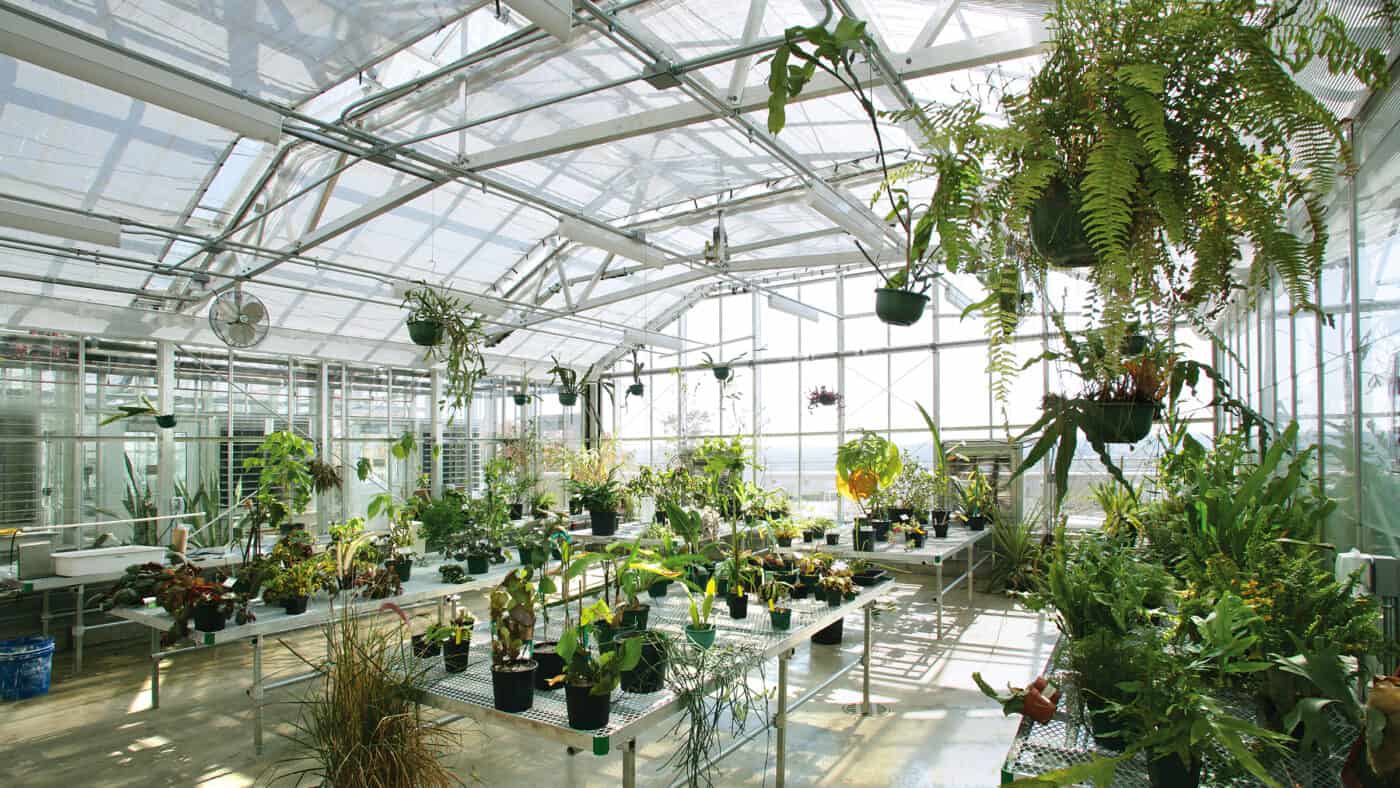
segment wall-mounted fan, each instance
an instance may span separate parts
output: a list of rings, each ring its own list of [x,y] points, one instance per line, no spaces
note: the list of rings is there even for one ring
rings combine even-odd
[[[268,331],[268,313],[264,304],[255,296],[244,293],[240,287],[220,294],[212,303],[209,314],[210,325],[215,334],[230,347],[247,348],[259,344],[265,337]]]

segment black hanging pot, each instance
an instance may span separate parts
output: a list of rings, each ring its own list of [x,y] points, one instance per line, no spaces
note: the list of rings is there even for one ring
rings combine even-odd
[[[594,536],[609,536],[616,533],[620,517],[619,513],[615,511],[599,511],[589,510],[591,531]]]
[[[644,395],[645,389],[645,385],[641,383],[633,383],[628,386],[627,391],[627,396],[636,396],[640,397]]]
[[[723,382],[729,380],[732,375],[732,367],[725,365],[727,366],[716,366],[712,367],[712,371],[715,378],[719,381]]]
[[[411,340],[416,344],[422,346],[436,346],[442,343],[445,328],[441,322],[433,320],[409,320],[407,324]]]
[[[225,628],[227,619],[225,615],[216,604],[201,603],[194,606],[192,616],[195,630],[205,632],[214,632],[221,631]]]
[[[634,670],[621,672],[621,685],[624,691],[631,693],[645,694],[660,691],[664,685],[667,667],[667,652],[663,645],[656,640],[656,636],[640,633],[631,637],[642,637],[639,660]]]
[[[1092,267],[1099,263],[1080,218],[1080,201],[1077,194],[1058,176],[1049,183],[1039,199],[1032,205],[1029,218],[1031,242],[1034,249],[1053,266],[1070,268]]]
[[[611,697],[607,694],[596,695],[592,692],[594,684],[577,684],[567,683],[565,687],[567,714],[569,727],[578,730],[598,730],[606,727],[609,721]]]
[[[285,613],[289,615],[299,615],[306,612],[309,600],[308,595],[299,595],[301,596],[286,597],[281,600]]]
[[[876,288],[876,313],[878,318],[886,324],[904,327],[913,326],[921,319],[929,299],[928,295],[895,288]]]
[[[530,396],[523,394],[514,394],[512,397],[515,405],[520,406],[525,406],[528,402]]]
[[[164,414],[155,416],[155,421],[159,428],[168,429],[175,427],[177,423],[177,417],[173,414]]]
[[[494,707],[498,710],[511,713],[518,713],[531,709],[533,704],[534,675],[538,664],[533,660],[521,660],[516,662],[491,666]]]
[[[838,645],[842,642],[843,636],[843,625],[844,619],[838,619],[838,620],[819,631],[811,636],[810,641],[815,644],[824,645]]]
[[[459,643],[453,637],[443,642],[442,647],[445,668],[448,673],[460,673],[465,671],[468,667],[471,639],[465,639]]]
[[[558,392],[558,400],[561,405],[567,407],[571,407],[575,405],[579,396],[577,391],[570,391],[562,390]]]
[[[549,680],[563,674],[565,670],[564,660],[556,653],[557,642],[549,641],[534,644],[533,657],[537,664],[533,680],[535,691],[549,691],[558,688],[558,684],[550,685]]]
[[[1159,404],[1152,402],[1100,402],[1084,399],[1074,400],[1083,415],[1082,426],[1086,434],[1107,443],[1135,443],[1149,436]]]

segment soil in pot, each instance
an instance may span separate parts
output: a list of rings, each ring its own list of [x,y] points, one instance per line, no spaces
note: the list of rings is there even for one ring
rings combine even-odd
[[[559,688],[559,684],[550,685],[549,680],[563,674],[566,667],[563,659],[556,652],[557,641],[546,641],[535,644],[533,652],[533,657],[537,664],[533,680],[535,691],[548,691]]]
[[[844,619],[838,619],[838,620],[821,630],[811,636],[810,641],[815,644],[824,645],[837,645],[841,643],[843,638],[843,627]]]
[[[533,660],[522,660],[517,662],[492,667],[493,702],[496,709],[505,712],[517,713],[530,709],[533,704],[533,686],[537,663]]]
[[[831,546],[835,546],[839,544],[839,533],[835,532],[829,532],[825,534],[826,545]]]
[[[441,653],[441,643],[436,641],[428,642],[423,634],[416,634],[412,636],[412,647],[414,655],[420,659],[434,657]]]
[[[444,327],[441,322],[430,320],[409,320],[407,326],[411,340],[416,344],[422,346],[437,346],[443,341]]]
[[[1200,785],[1201,761],[1194,757],[1191,764],[1185,763],[1176,753],[1170,753],[1161,757],[1149,759],[1148,768],[1150,784],[1155,788],[1196,788]]]
[[[660,691],[664,685],[667,667],[667,653],[664,645],[657,640],[655,636],[643,632],[633,636],[642,638],[639,661],[635,669],[621,673],[621,685],[625,692],[643,694]]]
[[[886,324],[904,327],[911,326],[919,322],[929,301],[929,296],[900,289],[884,288],[877,288],[875,310],[878,318]]]
[[[731,619],[745,619],[747,615],[749,598],[746,594],[744,595],[731,595],[727,597],[727,602]]]
[[[690,624],[685,624],[685,631],[687,639],[693,644],[702,649],[708,649],[714,644],[717,630],[712,624],[702,629],[696,629]]]
[[[788,630],[791,625],[792,612],[790,608],[775,608],[770,611],[770,621],[771,625],[775,630],[784,631]]]
[[[485,574],[489,569],[489,556],[473,556],[469,555],[466,560],[468,574],[475,575]]]
[[[591,531],[594,536],[609,536],[615,534],[620,517],[618,512],[595,511],[589,510]]]
[[[205,604],[194,605],[192,616],[194,629],[204,632],[213,632],[222,631],[226,625],[226,617],[219,609],[217,605]]]
[[[410,580],[413,563],[411,558],[401,556],[386,562],[386,567],[392,567],[398,576],[400,582],[407,582]]]
[[[283,599],[282,603],[285,613],[289,615],[298,615],[306,612],[309,600],[309,596],[303,595]]]
[[[568,724],[570,728],[578,730],[596,730],[606,727],[609,721],[611,697],[607,694],[593,695],[594,684],[574,684],[570,683],[565,685]]]
[[[467,639],[459,643],[453,638],[443,642],[442,647],[445,668],[448,673],[460,673],[466,670],[468,665],[471,641]]]
[[[632,629],[638,631],[646,629],[650,610],[650,605],[646,604],[642,604],[636,608],[628,608],[623,610],[621,618],[621,627],[624,629]]]

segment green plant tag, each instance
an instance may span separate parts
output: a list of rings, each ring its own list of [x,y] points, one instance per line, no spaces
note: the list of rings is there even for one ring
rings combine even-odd
[[[609,754],[610,750],[610,738],[605,736],[595,736],[593,739],[593,752],[595,756],[604,756]]]

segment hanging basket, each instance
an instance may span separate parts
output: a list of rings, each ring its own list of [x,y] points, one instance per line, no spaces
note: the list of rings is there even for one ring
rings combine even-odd
[[[440,345],[443,339],[444,329],[442,322],[431,320],[409,320],[407,324],[411,340],[418,345],[427,347]]]
[[[641,383],[633,383],[628,386],[626,394],[628,396],[636,396],[640,397],[644,395],[645,389],[645,385]]]
[[[566,391],[562,390],[558,392],[558,399],[561,406],[570,407],[574,406],[577,402],[579,395],[577,391]]]
[[[886,324],[904,327],[912,326],[920,321],[930,297],[923,294],[895,288],[877,288],[875,310],[879,319]]]
[[[168,429],[175,427],[177,423],[177,417],[173,414],[155,415],[155,421],[159,428]]]
[[[1039,199],[1033,204],[1030,214],[1030,235],[1033,248],[1053,266],[1065,268],[1081,268],[1097,266],[1098,261],[1082,224],[1079,211],[1079,201],[1071,189],[1058,177],[1049,183]]]
[[[1086,434],[1105,443],[1135,443],[1149,436],[1159,405],[1151,402],[1103,402],[1081,399],[1076,402],[1083,416],[1082,427]]]
[[[516,406],[524,406],[528,403],[529,395],[523,394],[513,394],[513,400]]]
[[[732,376],[732,367],[725,365],[727,366],[716,366],[712,367],[712,371],[716,380],[723,382],[729,380]]]

